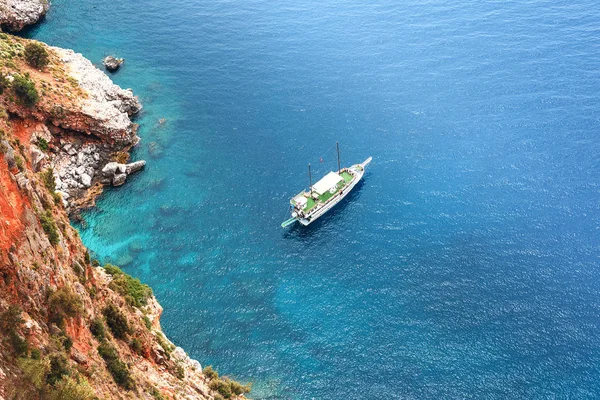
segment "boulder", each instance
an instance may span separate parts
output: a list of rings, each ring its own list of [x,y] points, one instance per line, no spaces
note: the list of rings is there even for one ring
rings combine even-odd
[[[86,188],[91,186],[92,178],[92,177],[85,173],[84,173],[80,175],[80,180],[83,186],[86,187]]]
[[[109,162],[104,166],[102,170],[102,174],[105,176],[110,177],[114,176],[116,171],[119,164],[115,162]]]
[[[146,163],[144,160],[140,160],[126,165],[126,171],[125,171],[128,175],[136,172],[140,170],[144,167]]]
[[[113,179],[112,184],[115,186],[119,186],[125,183],[127,176],[127,174],[123,173],[119,173],[121,174],[116,174]]]
[[[45,14],[49,7],[49,2],[46,0],[4,0],[0,2],[0,26],[12,31],[18,31],[24,28],[25,26],[33,24],[40,20]]]
[[[112,56],[108,56],[103,60],[103,64],[107,70],[113,72],[118,70],[123,62],[124,62],[124,59],[120,58],[116,58]]]
[[[37,172],[41,170],[43,160],[47,157],[46,156],[37,146],[32,145],[30,148],[31,165],[34,172]]]

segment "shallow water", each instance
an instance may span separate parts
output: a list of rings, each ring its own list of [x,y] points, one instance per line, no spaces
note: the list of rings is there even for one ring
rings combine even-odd
[[[81,230],[83,240],[101,260],[114,262],[151,285],[164,308],[163,327],[170,338],[205,365],[211,364],[241,380],[254,381],[254,399],[511,398],[600,398],[600,222],[600,151],[598,110],[600,105],[600,10],[593,1],[476,2],[356,1],[315,2],[151,0],[112,2],[106,0],[55,0],[46,21],[26,34],[58,46],[74,48],[98,64],[107,53],[126,58],[126,64],[112,78],[123,87],[132,87],[145,105],[139,120],[142,141],[133,158],[148,160],[147,168],[121,188],[109,191],[86,217],[89,227]],[[335,168],[334,141],[340,141],[343,165],[375,157],[363,183],[335,210],[307,228],[281,229],[289,198],[307,185],[306,164],[310,161],[318,177]]]

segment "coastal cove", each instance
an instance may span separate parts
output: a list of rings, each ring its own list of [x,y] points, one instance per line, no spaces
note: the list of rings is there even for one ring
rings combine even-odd
[[[101,68],[101,60],[110,53],[126,60],[112,79],[122,88],[132,88],[144,107],[137,119],[141,141],[133,151],[133,160],[147,160],[144,172],[130,177],[122,188],[107,189],[95,208],[84,214],[86,225],[76,225],[84,243],[102,262],[113,262],[151,286],[165,311],[161,321],[166,335],[204,365],[212,364],[242,381],[253,381],[252,399],[295,399],[470,398],[477,394],[485,398],[599,397],[600,333],[599,204],[600,176],[597,110],[600,105],[600,40],[597,36],[600,14],[594,3],[446,3],[340,1],[327,4],[306,0],[287,5],[264,1],[251,2],[54,0],[45,20],[22,35],[81,53]],[[290,197],[307,185],[306,164],[310,161],[318,177],[337,167],[332,145],[340,141],[344,166],[375,157],[363,181],[333,212],[306,228],[280,229]]]

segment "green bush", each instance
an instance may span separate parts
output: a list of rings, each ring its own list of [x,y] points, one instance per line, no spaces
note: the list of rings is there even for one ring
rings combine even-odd
[[[115,337],[119,339],[125,339],[130,330],[127,320],[124,314],[113,304],[109,304],[104,310],[103,313],[106,323]]]
[[[16,356],[22,356],[27,354],[28,350],[28,344],[27,340],[14,331],[9,336],[9,341],[12,347],[13,351]]]
[[[33,81],[28,77],[19,75],[15,75],[12,85],[13,90],[16,96],[18,101],[22,104],[30,107],[36,104],[39,99],[39,95],[36,89]]]
[[[173,374],[175,376],[179,379],[184,379],[185,377],[185,372],[183,367],[179,364],[177,364],[174,369]]]
[[[174,346],[168,342],[164,336],[161,332],[157,332],[156,335],[157,340],[159,344],[163,349],[166,353],[166,354],[170,356],[170,355],[174,349]]]
[[[204,368],[202,372],[208,379],[214,379],[219,377],[218,372],[213,369],[211,365],[209,365]]]
[[[24,55],[26,60],[28,64],[37,69],[41,69],[48,65],[49,61],[49,55],[44,45],[36,42],[31,42],[25,46],[25,50]]]
[[[70,374],[70,371],[67,358],[63,354],[58,354],[50,357],[50,368],[45,378],[47,384],[53,385],[64,377]]]
[[[22,157],[16,154],[15,153],[14,157],[16,165],[19,171],[22,172],[25,170],[25,166],[24,161]]]
[[[87,381],[83,378],[77,379],[70,377],[64,377],[49,390],[47,398],[49,400],[88,400],[97,399],[94,392]]]
[[[22,312],[20,307],[12,305],[0,315],[0,331],[7,336],[7,340],[15,356],[20,356],[25,355],[28,351],[28,344],[25,338],[22,337],[18,332],[24,322],[21,316]]]
[[[57,323],[60,327],[64,326],[64,319],[69,318],[79,317],[83,311],[83,306],[80,297],[74,293],[67,287],[65,286],[50,294],[48,302],[49,306],[49,313],[51,322]]]
[[[49,240],[52,245],[55,245],[59,243],[59,236],[57,227],[53,216],[50,209],[39,215],[41,225]]]
[[[137,338],[133,338],[130,342],[129,344],[131,348],[135,353],[139,355],[143,355],[143,351],[142,342]]]
[[[49,145],[47,140],[43,138],[39,138],[37,144],[39,148],[43,151],[47,151]]]
[[[44,387],[46,378],[49,368],[47,360],[40,360],[21,358],[17,358],[17,364],[26,377],[32,383],[35,388],[40,389]]]
[[[20,307],[15,305],[11,305],[8,309],[0,314],[0,332],[7,334],[14,331],[20,327],[25,322],[22,317],[22,311]]]
[[[123,296],[130,305],[138,307],[146,305],[149,297],[152,296],[152,290],[148,285],[142,284],[140,280],[125,273],[119,268],[110,264],[104,266],[107,273],[108,273],[114,277],[110,285],[111,288]]]
[[[36,348],[32,349],[30,354],[30,358],[34,360],[40,360],[41,358],[41,353],[39,349],[34,349]]]
[[[50,191],[53,192],[56,190],[56,185],[54,176],[52,167],[48,168],[44,171],[40,173],[43,182],[45,187]]]
[[[98,352],[105,362],[108,369],[116,383],[128,390],[133,389],[135,386],[126,364],[121,361],[115,348],[107,342],[105,340],[98,348]]]
[[[90,325],[90,330],[92,334],[95,338],[99,340],[103,340],[105,337],[105,327],[103,321],[99,318],[95,318]]]
[[[212,390],[218,392],[218,395],[226,399],[230,399],[232,396],[237,395],[248,393],[251,391],[251,384],[243,385],[236,381],[230,379],[226,377],[220,378],[218,373],[210,366],[208,366],[203,369],[203,374],[210,380],[209,387]],[[215,400],[217,397],[215,395]]]
[[[143,317],[143,321],[145,326],[148,330],[151,330],[152,326],[150,319],[149,320],[148,316],[144,315]]]
[[[66,351],[69,352],[71,349],[73,345],[73,341],[71,337],[67,336],[66,337],[63,341],[63,345]]]
[[[149,392],[153,397],[156,400],[165,400],[161,393],[155,387],[151,387],[150,392]]]
[[[219,392],[225,399],[229,399],[232,395],[232,391],[230,385],[224,380],[219,379],[215,379],[210,382],[209,387],[211,390]]]

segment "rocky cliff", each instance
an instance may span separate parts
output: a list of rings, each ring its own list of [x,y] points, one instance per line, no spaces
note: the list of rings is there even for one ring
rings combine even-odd
[[[111,265],[103,267],[93,260],[69,222],[68,213],[76,216],[77,210],[91,205],[104,185],[121,185],[128,175],[143,167],[144,162],[128,163],[128,150],[139,140],[130,117],[139,111],[141,106],[130,90],[121,90],[80,54],[0,33],[0,399],[122,399],[217,399],[242,397],[249,389],[227,378],[221,378],[210,368],[204,370],[181,349],[176,347],[162,334],[159,318],[162,311],[149,288]]]

